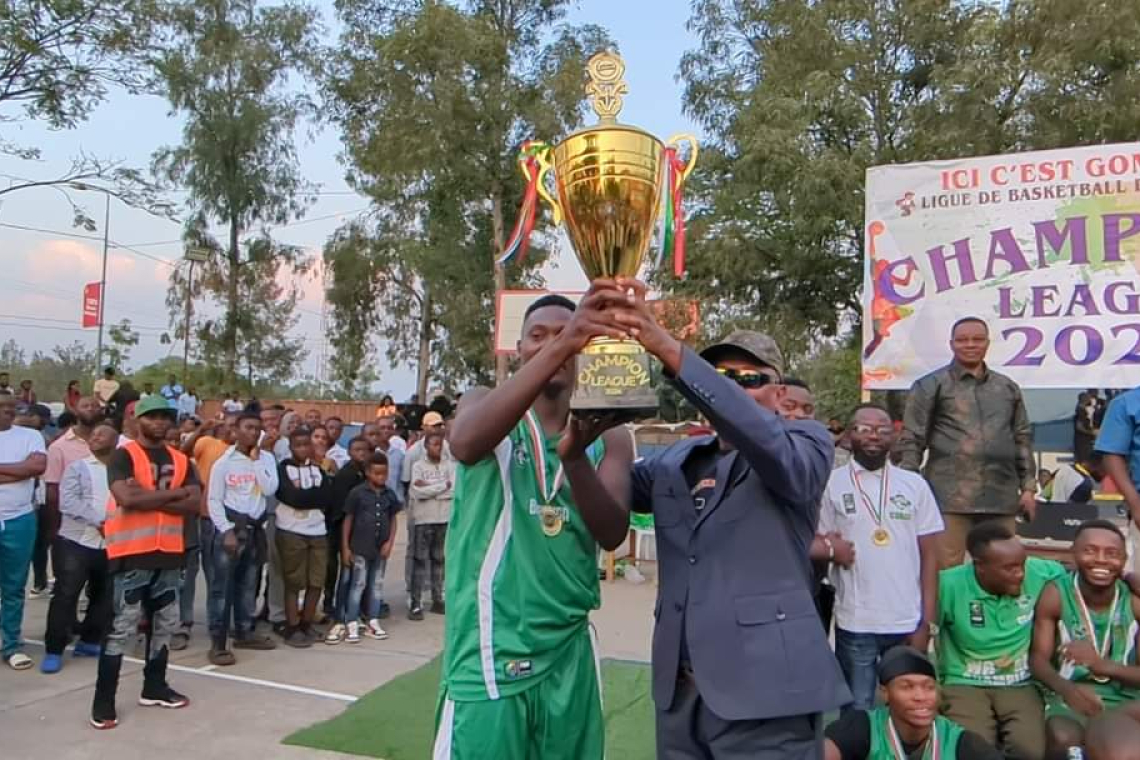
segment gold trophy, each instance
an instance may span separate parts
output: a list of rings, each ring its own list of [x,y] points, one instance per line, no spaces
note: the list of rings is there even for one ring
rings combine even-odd
[[[586,90],[600,123],[571,134],[553,147],[536,141],[524,144],[518,161],[528,184],[520,217],[500,261],[525,252],[539,197],[551,207],[555,224],[564,223],[573,249],[588,278],[636,277],[644,262],[664,203],[666,207],[662,240],[662,258],[671,252],[677,277],[683,273],[684,229],[680,205],[682,185],[694,167],[698,148],[694,136],[678,135],[665,142],[639,128],[616,122],[629,88],[624,80],[625,64],[617,54],[607,51],[597,54],[586,64],[590,80]],[[576,359],[576,387],[570,405],[576,413],[616,412],[633,416],[649,416],[657,411],[657,396],[650,382],[650,357],[636,341],[594,338]],[[547,179],[552,175],[557,198],[548,190]],[[680,148],[688,145],[688,161],[680,159]]]

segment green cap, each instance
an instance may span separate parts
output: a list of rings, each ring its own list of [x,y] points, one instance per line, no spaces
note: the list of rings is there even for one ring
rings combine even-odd
[[[172,417],[176,417],[176,410],[170,407],[166,399],[158,395],[152,395],[137,402],[134,407],[134,417],[139,418],[149,414],[159,412],[164,413]]]
[[[784,362],[781,351],[774,340],[769,336],[760,332],[745,330],[736,330],[722,340],[704,349],[700,354],[702,358],[711,363],[715,363],[723,354],[731,350],[747,354],[761,364],[774,369],[782,377],[784,373]]]

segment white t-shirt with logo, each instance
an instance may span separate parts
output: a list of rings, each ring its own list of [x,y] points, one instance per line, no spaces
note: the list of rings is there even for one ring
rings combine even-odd
[[[31,455],[37,453],[46,455],[46,447],[44,437],[39,431],[14,425],[7,430],[0,432],[0,463],[11,464],[23,462]],[[0,483],[0,521],[14,519],[34,511],[34,494],[36,483],[35,477],[12,483]]]
[[[837,627],[852,633],[900,634],[913,632],[922,618],[922,597],[920,578],[921,565],[918,538],[942,531],[944,524],[930,487],[921,475],[889,465],[877,471],[866,470],[853,459],[845,466],[833,470],[823,500],[818,529],[820,535],[836,531],[855,545],[855,561],[850,568],[832,565],[830,579],[836,591],[835,616]],[[885,547],[875,544],[874,533],[878,527],[871,509],[879,509],[883,495],[882,526],[890,538]],[[887,480],[887,494],[881,491],[884,472]]]

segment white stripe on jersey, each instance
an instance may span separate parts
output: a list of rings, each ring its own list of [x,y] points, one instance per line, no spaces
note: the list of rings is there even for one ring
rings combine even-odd
[[[493,589],[495,578],[511,536],[512,526],[513,497],[510,481],[510,467],[512,460],[512,441],[507,437],[494,450],[499,469],[503,496],[502,509],[494,529],[480,570],[477,589],[478,593],[480,643],[480,654],[484,679],[489,699],[495,700],[499,699],[495,668],[493,637]]]

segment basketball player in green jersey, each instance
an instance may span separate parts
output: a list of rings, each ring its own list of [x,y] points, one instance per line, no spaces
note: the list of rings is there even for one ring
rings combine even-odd
[[[542,297],[527,310],[518,349],[522,367],[508,380],[493,390],[477,389],[464,394],[449,436],[451,452],[460,461],[447,540],[445,651],[433,759],[602,760],[604,743],[598,658],[587,614],[600,605],[597,547],[613,549],[627,537],[632,441],[611,416],[586,421],[570,416],[570,398],[574,383],[574,358],[593,336],[625,337],[604,309],[609,304],[625,303],[627,297],[610,282],[595,282],[578,306],[556,294]]]
[[[1114,524],[1103,520],[1089,520],[1080,525],[1071,547],[1076,573],[1050,582],[1043,590],[1036,606],[1030,664],[1034,677],[1051,691],[1046,700],[1047,758],[1066,758],[1069,748],[1083,745],[1086,721],[1107,710],[1127,708],[1134,713],[1140,705],[1140,667],[1137,662],[1140,603],[1122,578],[1127,558],[1125,538]]]

